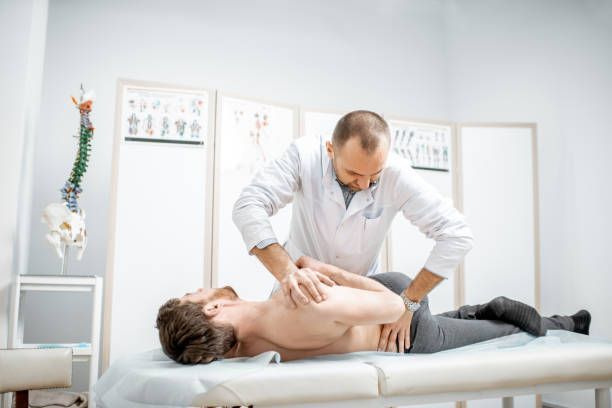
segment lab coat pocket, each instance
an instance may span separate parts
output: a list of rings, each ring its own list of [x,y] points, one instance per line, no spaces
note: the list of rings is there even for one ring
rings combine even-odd
[[[362,251],[368,251],[381,245],[385,237],[386,233],[384,226],[385,225],[384,218],[381,211],[374,217],[368,217],[368,214],[364,214],[363,219],[363,231],[361,247]]]
[[[363,215],[365,219],[370,220],[377,219],[381,217],[383,210],[382,206],[377,208],[371,208],[366,211],[365,210]]]

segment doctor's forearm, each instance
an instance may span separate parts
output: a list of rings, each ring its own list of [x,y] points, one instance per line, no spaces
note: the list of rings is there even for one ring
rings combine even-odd
[[[410,285],[405,289],[404,293],[408,299],[419,302],[434,288],[441,282],[444,278],[424,268],[422,268],[415,278],[412,280]]]
[[[260,249],[256,246],[251,250],[252,254],[256,256],[278,281],[280,281],[289,273],[298,269],[283,247],[277,243],[274,243],[262,249]]]

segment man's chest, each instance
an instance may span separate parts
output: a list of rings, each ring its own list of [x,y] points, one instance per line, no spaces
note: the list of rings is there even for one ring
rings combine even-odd
[[[282,361],[287,361],[323,355],[334,354],[339,354],[362,351],[375,351],[377,347],[381,329],[379,324],[370,326],[355,326],[347,330],[342,334],[333,338],[325,340],[321,339],[322,343],[317,347],[313,348],[309,348],[290,346],[284,346],[265,339],[258,339],[248,344],[241,344],[238,356],[255,356],[268,351],[275,351],[280,353]]]

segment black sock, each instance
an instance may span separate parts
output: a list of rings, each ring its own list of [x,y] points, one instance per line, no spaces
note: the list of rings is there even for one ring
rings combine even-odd
[[[574,332],[582,334],[589,335],[589,331],[590,327],[591,317],[590,313],[586,310],[581,310],[574,314],[570,316],[574,323]]]
[[[522,330],[534,336],[541,336],[545,334],[542,328],[542,318],[535,308],[521,302],[501,296],[494,299],[487,303],[482,305],[476,313],[477,319],[500,320],[512,324],[518,327]]]

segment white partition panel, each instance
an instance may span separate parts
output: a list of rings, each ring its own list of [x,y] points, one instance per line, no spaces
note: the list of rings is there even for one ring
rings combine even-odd
[[[463,208],[475,237],[475,246],[465,259],[463,273],[465,303],[472,304],[485,302],[496,296],[504,295],[538,306],[539,271],[537,219],[537,189],[535,125],[464,125],[459,127],[458,142],[460,147]],[[482,408],[501,405],[500,399],[486,399],[467,402],[468,408]],[[522,396],[515,399],[515,407],[526,408],[536,406],[536,396]]]
[[[420,176],[432,185],[444,196],[452,200],[453,196],[452,149],[452,126],[444,124],[432,124],[392,119],[388,119],[392,137],[392,150],[396,153],[411,159],[408,149],[408,137],[412,134],[413,140],[417,140],[421,134],[432,134],[443,135],[449,147],[446,154],[446,166],[450,171],[441,171],[416,169]],[[401,272],[413,277],[422,269],[436,241],[428,239],[400,213],[392,223],[389,242],[389,269]],[[433,313],[439,313],[454,309],[456,301],[455,292],[456,276],[454,275],[444,281],[429,294],[430,306]]]
[[[167,299],[181,295],[204,285],[210,262],[210,216],[212,209],[212,137],[214,126],[214,95],[212,91],[122,80],[118,83],[116,124],[113,157],[112,193],[110,202],[109,243],[105,290],[104,358],[104,367],[121,356],[153,348],[159,347],[155,321],[158,309]]]
[[[333,132],[338,121],[344,114],[337,112],[326,112],[302,110],[300,115],[301,125],[300,136],[320,138],[321,137],[325,140],[331,140]]]
[[[464,278],[466,303],[480,303],[500,295],[512,297],[530,304],[536,305],[537,271],[538,265],[536,215],[537,207],[534,192],[536,184],[534,158],[535,130],[532,126],[513,127],[477,126],[460,126],[460,133],[463,209],[475,236],[475,246],[465,259]]]
[[[268,161],[281,156],[293,139],[297,136],[298,116],[296,108],[261,102],[220,94],[217,103],[215,198],[214,249],[213,286],[231,285],[242,298],[253,300],[263,300],[268,298],[274,283],[274,278],[255,256],[249,255],[239,231],[232,221],[232,212],[233,206],[241,191],[251,180],[254,174]],[[272,225],[280,244],[284,243],[288,236],[292,205],[288,205],[271,218]]]

